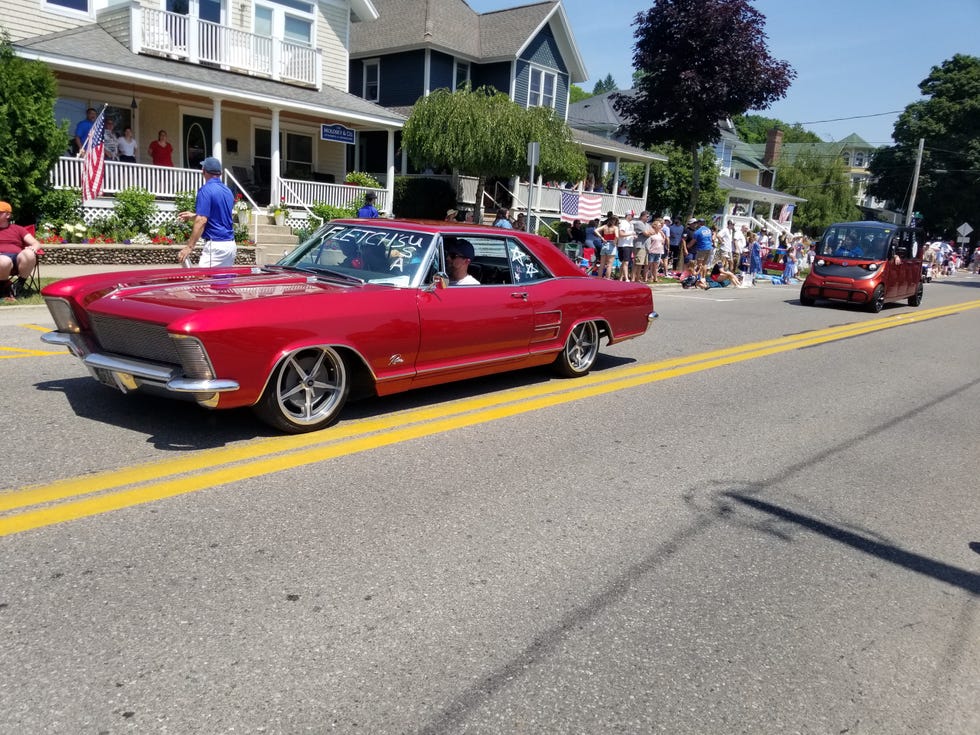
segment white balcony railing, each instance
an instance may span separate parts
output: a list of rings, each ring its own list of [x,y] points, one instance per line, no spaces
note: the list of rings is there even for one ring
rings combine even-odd
[[[334,184],[312,181],[289,179],[283,179],[287,207],[296,207],[318,203],[325,203],[335,207],[348,207],[353,205],[355,209],[360,207],[364,201],[366,192],[374,192],[377,198],[373,205],[382,213],[391,213],[387,190],[368,187],[361,187],[344,184]]]
[[[139,36],[136,42],[139,52],[159,54],[196,63],[211,65],[224,69],[319,88],[322,80],[322,58],[320,50],[278,39],[259,35],[180,14],[143,7],[134,9],[138,19],[134,27]]]

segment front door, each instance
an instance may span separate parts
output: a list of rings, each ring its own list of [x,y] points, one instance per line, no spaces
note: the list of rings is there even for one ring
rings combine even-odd
[[[184,115],[182,125],[182,142],[183,146],[182,161],[185,168],[198,169],[205,158],[211,155],[212,147],[212,120],[209,118],[190,115]]]

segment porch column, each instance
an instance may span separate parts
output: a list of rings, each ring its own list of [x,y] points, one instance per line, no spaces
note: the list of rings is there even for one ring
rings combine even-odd
[[[225,163],[222,154],[223,147],[222,144],[223,137],[222,130],[222,107],[220,98],[213,99],[212,126],[212,150],[211,155]]]
[[[612,210],[615,214],[617,210],[618,198],[618,191],[620,184],[620,159],[617,155],[615,162],[614,175],[612,185]]]
[[[646,203],[648,200],[649,180],[651,164],[648,161],[645,166],[644,175],[642,196],[643,204],[643,209],[646,209]]]
[[[270,173],[270,205],[273,206],[278,203],[281,195],[280,188],[280,163],[281,159],[280,140],[280,112],[279,108],[271,108],[271,130],[270,134],[271,138]]]
[[[395,147],[394,143],[395,137],[395,129],[389,129],[387,133],[387,166],[386,189],[388,205],[387,215],[393,215],[394,199],[395,156]]]

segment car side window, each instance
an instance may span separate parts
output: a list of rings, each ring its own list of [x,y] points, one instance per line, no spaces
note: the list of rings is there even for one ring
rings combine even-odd
[[[467,233],[464,238],[474,247],[474,257],[470,264],[470,273],[483,285],[501,285],[513,283],[507,255],[506,238],[481,236]]]
[[[540,262],[518,240],[508,240],[507,246],[514,283],[523,284],[550,278],[551,274],[547,272]]]

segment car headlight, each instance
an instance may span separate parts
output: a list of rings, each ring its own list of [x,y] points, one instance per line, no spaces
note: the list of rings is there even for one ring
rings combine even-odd
[[[826,265],[826,261],[821,258],[822,259],[818,259],[815,263],[816,266],[820,266],[821,267]]]
[[[70,304],[67,300],[60,298],[46,298],[45,301],[51,315],[59,332],[63,332],[77,334],[81,332],[81,328]]]
[[[878,264],[876,263],[872,263],[867,266],[867,267],[869,271],[873,271],[877,270],[878,266]]]

